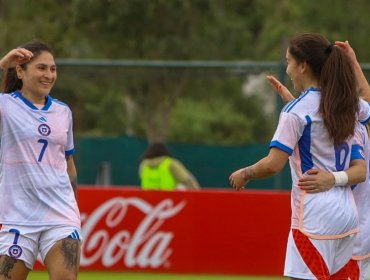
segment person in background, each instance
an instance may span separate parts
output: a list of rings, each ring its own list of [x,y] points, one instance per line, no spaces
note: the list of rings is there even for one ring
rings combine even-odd
[[[358,211],[360,226],[360,232],[356,235],[354,248],[348,276],[353,280],[358,279],[365,280],[367,271],[370,267],[370,179],[369,174],[370,152],[370,143],[366,126],[362,127],[362,136],[364,149],[365,161],[367,164],[367,174],[365,182],[351,186]],[[335,186],[335,178],[331,173],[323,170],[311,170],[307,172],[308,175],[300,180],[299,186],[308,193],[326,191]],[[357,60],[355,53],[348,41],[342,42],[338,41],[334,44],[343,50],[349,57],[355,71],[358,89],[361,97],[368,102],[370,102],[370,86],[361,68],[360,64]],[[273,76],[267,76],[267,78],[285,103],[291,102],[294,98],[290,91]]]
[[[178,190],[196,190],[200,188],[198,183],[194,176],[191,174],[181,162],[171,156],[169,151],[165,144],[161,142],[150,143],[142,158],[139,168],[139,175],[142,189],[147,190],[163,190],[167,191]]]
[[[369,104],[360,100],[356,88],[355,74],[348,58],[341,49],[336,47],[320,34],[312,33],[304,33],[295,35],[290,42],[286,53],[287,65],[287,74],[291,79],[296,91],[301,92],[300,96],[287,104],[281,112],[277,129],[271,142],[269,154],[255,164],[239,169],[230,175],[230,183],[235,190],[242,190],[250,180],[269,177],[278,173],[289,159],[291,167],[292,180],[291,203],[292,208],[291,227],[288,239],[284,275],[294,279],[346,279],[346,269],[352,255],[355,240],[353,236],[359,231],[359,222],[356,208],[353,204],[353,195],[351,189],[345,186],[363,182],[366,178],[366,166],[359,137],[361,127],[358,123],[358,115],[360,120],[366,120],[370,117]],[[307,176],[308,170],[321,168],[334,175],[336,187],[325,192],[309,193],[299,187],[299,180]]]
[[[0,97],[0,212],[0,280],[8,279],[25,280],[32,269],[39,253],[51,280],[76,280],[79,267],[81,240],[81,221],[77,201],[77,174],[73,158],[74,148],[72,126],[72,113],[67,105],[53,98],[49,94],[57,80],[57,70],[52,50],[44,42],[32,41],[10,51],[0,61],[0,68],[4,71]]]

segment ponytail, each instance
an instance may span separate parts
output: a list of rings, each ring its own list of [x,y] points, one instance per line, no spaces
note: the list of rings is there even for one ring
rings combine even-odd
[[[5,70],[4,69],[2,84],[1,82],[0,92],[5,93],[10,93],[21,89],[23,85],[22,80],[17,77],[16,69],[14,68],[9,68]]]
[[[349,138],[353,136],[357,120],[359,97],[356,87],[356,80],[354,71],[348,58],[339,47],[333,47],[322,69],[320,78],[321,96],[319,111],[321,113],[324,124],[328,131],[330,136],[334,141],[334,145],[339,145],[346,141]]]
[[[312,73],[319,83],[321,95],[319,110],[325,126],[331,138],[336,146],[341,144],[354,135],[355,128],[357,120],[359,97],[356,87],[356,81],[354,71],[348,57],[344,54],[342,50],[329,42],[326,38],[319,34],[311,33],[304,33],[298,35],[291,40],[289,44],[289,52],[299,63],[306,62],[310,67]]]

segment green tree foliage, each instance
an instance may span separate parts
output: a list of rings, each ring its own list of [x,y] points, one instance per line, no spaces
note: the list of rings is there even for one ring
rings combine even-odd
[[[208,102],[202,102],[194,103],[193,100],[182,99],[174,111],[173,122],[169,130],[170,134],[170,138],[177,142],[184,141],[192,143],[201,143],[214,145],[218,144],[227,145],[239,145],[259,141],[265,142],[267,134],[270,138],[271,127],[269,122],[264,126],[260,125],[267,119],[260,113],[254,116],[252,113],[258,106],[253,98],[243,100],[243,111],[251,113],[246,115],[241,111],[235,111],[236,104],[232,102],[225,103],[223,98],[216,97],[216,98],[210,98]],[[257,135],[253,134],[258,131]],[[206,137],[210,135],[213,137]]]
[[[368,16],[370,12],[369,0],[328,0],[318,3],[310,0],[158,0],[11,0],[0,0],[0,49],[2,53],[26,41],[36,38],[48,42],[54,49],[58,58],[100,59],[191,60],[229,60],[279,61],[284,58],[286,40],[295,33],[305,31],[322,33],[332,41],[348,39],[355,48],[359,59],[364,62],[370,60]],[[240,144],[260,141],[265,142],[271,137],[276,117],[265,114],[262,109],[263,103],[256,97],[244,97],[241,90],[245,73],[182,69],[127,69],[108,67],[98,69],[89,67],[59,67],[59,80],[53,94],[70,105],[74,112],[76,133],[82,135],[135,135],[150,138],[213,144]]]

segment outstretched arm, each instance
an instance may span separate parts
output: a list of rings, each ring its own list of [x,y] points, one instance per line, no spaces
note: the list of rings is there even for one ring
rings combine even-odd
[[[260,179],[269,177],[275,175],[281,171],[285,165],[289,158],[289,154],[279,149],[275,148],[271,148],[269,154],[253,165],[240,169],[232,173],[229,178],[230,183],[233,188],[238,191],[243,190],[250,180],[255,179]]]
[[[353,66],[355,72],[357,83],[359,88],[360,94],[361,97],[368,102],[370,102],[370,87],[368,82],[356,57],[356,55],[353,49],[350,45],[348,41],[343,42],[341,41],[336,41],[335,44],[336,46],[340,47],[349,58]]]
[[[14,66],[19,65],[26,63],[34,56],[32,52],[26,49],[22,48],[17,48],[8,52],[0,61],[0,69],[4,69],[16,67]]]
[[[232,173],[229,178],[230,185],[236,190],[239,191],[243,190],[250,180],[254,179],[258,179],[265,178],[275,175],[280,172],[288,160],[289,155],[285,152],[276,148],[271,148],[269,154],[253,165],[242,168]],[[290,92],[281,82],[272,75],[265,76],[278,93],[284,102],[286,103],[294,99],[293,95]]]

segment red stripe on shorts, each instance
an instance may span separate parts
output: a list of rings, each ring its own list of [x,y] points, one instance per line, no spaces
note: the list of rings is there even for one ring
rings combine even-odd
[[[339,280],[346,279],[355,280],[359,280],[360,273],[359,268],[358,262],[355,260],[350,260],[348,263],[337,272],[331,276],[330,280]]]
[[[293,237],[297,248],[304,261],[310,270],[317,279],[324,280],[330,279],[330,274],[325,262],[321,255],[311,242],[308,237],[298,230],[296,229],[292,229]]]

